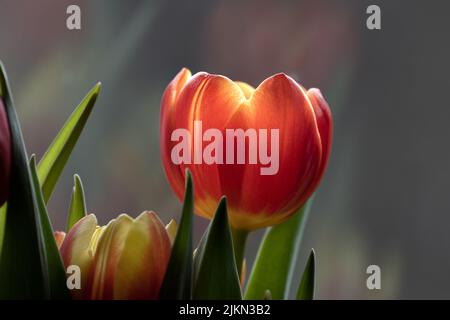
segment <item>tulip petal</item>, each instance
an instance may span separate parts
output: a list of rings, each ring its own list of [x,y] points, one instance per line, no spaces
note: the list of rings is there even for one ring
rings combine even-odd
[[[267,147],[271,150],[270,130],[279,129],[279,151],[278,172],[273,175],[261,175],[261,168],[269,166],[260,164],[250,165],[230,165],[222,166],[219,171],[223,194],[227,196],[229,200],[230,221],[233,226],[245,229],[253,229],[275,224],[281,222],[303,205],[312,192],[309,187],[314,179],[320,163],[321,155],[321,143],[313,109],[303,89],[291,78],[284,74],[277,74],[263,81],[256,89],[248,102],[248,107],[239,109],[228,124],[228,128],[259,129],[269,129],[267,135]]]
[[[162,223],[154,212],[143,212],[131,225],[124,241],[124,248],[118,260],[116,273],[114,279],[114,299],[155,299],[158,297],[160,288],[166,269],[170,254],[171,246],[169,237]]]
[[[77,222],[66,236],[60,248],[60,252],[63,259],[64,264],[66,268],[72,265],[77,265],[81,271],[81,291],[75,290],[72,293],[75,298],[88,298],[88,287],[87,283],[92,262],[93,262],[93,253],[91,249],[91,241],[93,236],[97,229],[97,220],[94,214],[90,214]]]
[[[236,112],[247,103],[246,92],[251,91],[250,86],[239,85],[224,76],[199,73],[192,77],[190,81],[186,84],[178,99],[175,109],[177,116],[175,123],[177,128],[184,128],[191,132],[192,139],[195,139],[194,126],[196,121],[201,121],[202,130],[204,134],[209,129],[215,129],[220,131],[223,137],[228,123],[233,117]],[[223,194],[219,171],[221,167],[229,165],[216,164],[209,164],[205,162],[202,150],[200,152],[201,163],[196,163],[195,154],[196,147],[192,143],[191,147],[192,157],[192,164],[180,164],[181,171],[185,172],[186,168],[191,171],[194,184],[194,188],[196,185],[195,201],[198,214],[209,218],[213,216],[216,209],[217,203]],[[210,142],[202,143],[202,148],[204,149]],[[224,155],[218,157],[223,163]],[[216,140],[213,137],[211,143]]]
[[[175,117],[174,106],[185,84],[191,77],[191,73],[188,69],[183,68],[170,83],[164,93],[161,102],[160,129],[160,149],[164,167],[168,180],[171,184],[176,194],[180,197],[182,197],[184,190],[183,186],[184,184],[184,173],[171,160],[171,136],[172,132],[175,128]]]
[[[173,219],[165,226],[167,233],[168,233],[171,244],[173,244],[173,242],[176,236],[177,230],[177,224],[175,220]]]
[[[84,265],[84,261],[90,260],[92,253],[89,253],[89,249],[92,237],[97,227],[97,220],[95,215],[91,214],[77,222],[66,236],[61,246],[61,253],[64,263],[66,267],[73,264],[80,265],[78,266]]]
[[[320,90],[315,88],[310,88],[307,93],[308,97],[311,102],[312,106],[313,106],[320,135],[322,147],[322,156],[321,165],[319,169],[316,184],[320,183],[320,181],[324,173],[328,160],[330,152],[331,147],[332,133],[332,117],[330,109],[328,104],[324,98]]]
[[[60,249],[66,235],[66,233],[61,231],[55,231],[54,234],[55,239],[58,249]]]
[[[255,91],[255,88],[254,88],[250,85],[244,82],[238,81],[234,82],[239,86],[244,94],[244,96],[248,99],[252,96],[254,91]]]
[[[99,237],[98,244],[95,253],[94,261],[88,282],[90,286],[90,299],[97,300],[111,300],[114,296],[114,277],[117,270],[117,265],[124,248],[126,238],[130,229],[133,224],[133,219],[127,215],[123,214],[116,219],[110,221]]]

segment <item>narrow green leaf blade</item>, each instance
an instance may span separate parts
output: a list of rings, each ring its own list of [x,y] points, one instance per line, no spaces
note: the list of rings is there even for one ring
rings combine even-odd
[[[6,220],[7,202],[1,207],[0,208],[0,258],[3,244],[4,233]]]
[[[304,206],[297,213],[284,223],[272,227],[267,230],[261,244],[252,270],[249,277],[245,298],[249,300],[256,299],[263,299],[266,290],[270,290],[273,300],[279,300],[286,299],[288,294],[293,273],[305,224],[312,201],[311,197]]]
[[[41,183],[44,200],[47,203],[53,191],[59,177],[84,127],[93,108],[101,88],[101,84],[97,83],[86,96],[77,107],[66,122],[44,155],[38,165],[38,176]]]
[[[197,247],[194,251],[193,258],[193,283],[196,283],[196,280],[198,277],[200,266],[201,259],[199,258],[203,256],[203,253],[205,249],[206,243],[210,229],[212,224],[210,222],[202,235],[202,236],[198,243]]]
[[[3,241],[0,260],[0,299],[40,299],[49,297],[48,271],[43,240],[40,225],[40,218],[30,171],[28,164],[27,154],[9,86],[3,66],[0,62],[0,95],[5,105],[12,141],[12,161],[10,191],[7,207],[3,213],[5,221],[3,235]]]
[[[301,281],[297,293],[297,300],[314,300],[315,275],[315,254],[314,249],[312,249],[302,276]]]
[[[192,239],[193,217],[193,186],[191,174],[188,170],[186,173],[186,182],[185,195],[180,223],[173,245],[170,259],[160,292],[160,299],[183,300],[191,299],[192,289]]]
[[[40,215],[41,229],[44,240],[45,255],[47,260],[49,286],[51,299],[70,299],[70,294],[66,284],[66,278],[65,269],[54,237],[54,233],[48,214],[43,197],[37,173],[35,158],[33,154],[30,161],[30,166],[34,187],[35,193]]]
[[[77,222],[81,219],[86,216],[87,211],[86,207],[84,190],[82,182],[79,176],[76,173],[74,176],[74,186],[72,192],[67,221],[66,231],[68,232],[76,222]]]
[[[209,223],[201,238],[195,251],[194,250],[193,261],[193,282],[195,283],[199,273],[201,260],[200,257],[203,256],[203,253],[205,249],[206,242],[209,232],[211,225],[211,223]]]
[[[209,228],[204,246],[200,248],[197,253],[198,263],[198,273],[195,280],[193,296],[195,300],[210,299],[225,299],[240,300],[242,297],[240,286],[240,282],[236,266],[233,248],[232,238],[228,219],[226,199],[222,198]]]

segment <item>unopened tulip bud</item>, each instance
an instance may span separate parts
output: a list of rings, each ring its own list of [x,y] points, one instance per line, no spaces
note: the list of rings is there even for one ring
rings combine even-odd
[[[169,259],[171,250],[171,242],[168,234],[163,224],[154,212],[146,211],[135,219],[123,214],[109,222],[107,226],[99,227],[94,215],[88,215],[76,223],[67,235],[61,247],[61,252],[66,267],[71,264],[78,264],[83,275],[81,294],[74,294],[74,298],[89,299],[157,299]]]

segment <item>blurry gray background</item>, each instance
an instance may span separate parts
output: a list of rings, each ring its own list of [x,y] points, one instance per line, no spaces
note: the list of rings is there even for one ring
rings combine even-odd
[[[164,88],[181,67],[221,74],[256,85],[272,73],[285,72],[293,76],[306,87],[320,87],[330,103],[334,119],[334,138],[329,167],[315,200],[299,259],[298,274],[302,271],[309,248],[314,247],[317,253],[318,298],[344,299],[393,298],[450,298],[450,169],[450,151],[447,145],[450,129],[449,81],[448,76],[450,51],[448,19],[449,1],[363,1],[359,0],[247,1],[124,1],[0,0],[0,57],[8,71],[29,152],[41,156],[72,110],[97,81],[102,81],[103,88],[95,109],[51,200],[50,210],[56,229],[64,228],[74,173],[79,173],[84,183],[89,211],[95,213],[103,224],[123,211],[135,216],[145,209],[155,210],[166,223],[172,217],[179,217],[180,205],[166,181],[159,156],[159,101]],[[366,30],[366,7],[376,3],[382,8],[382,31]],[[82,11],[82,31],[66,30],[66,9],[69,4],[78,4]],[[378,264],[382,271],[382,291],[369,291],[366,287],[366,266]],[[253,260],[261,231],[251,236],[247,252],[249,261]],[[198,217],[196,228],[198,236],[207,223]]]

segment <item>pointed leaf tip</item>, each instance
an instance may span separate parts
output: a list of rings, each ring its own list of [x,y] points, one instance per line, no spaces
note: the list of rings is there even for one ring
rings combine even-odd
[[[37,173],[35,154],[33,154],[30,159],[30,169],[33,182],[36,199],[40,217],[39,221],[44,245],[41,249],[46,261],[47,270],[46,275],[49,287],[50,298],[55,299],[70,299],[70,294],[66,285],[66,277],[65,270],[55,237],[54,236],[54,231],[51,224],[43,197]]]
[[[94,106],[102,84],[97,83],[89,92],[75,109],[61,129],[42,158],[38,165],[38,172],[43,192],[45,202],[49,202],[48,201],[60,176],[81,134]]]
[[[160,299],[191,299],[192,291],[192,270],[193,266],[192,241],[193,217],[193,188],[192,179],[189,171],[186,171],[186,184],[185,195],[180,223],[173,243],[171,256],[168,265],[167,269],[160,292]]]
[[[315,274],[315,252],[313,248],[310,254],[301,279],[297,294],[297,300],[314,300]]]
[[[97,97],[100,92],[102,88],[102,84],[101,82],[97,82],[91,90],[90,93],[96,95]]]
[[[219,201],[219,202],[216,213],[217,214],[226,216],[224,218],[228,223],[227,206],[227,200],[225,196],[222,196]]]
[[[71,197],[68,214],[67,221],[66,231],[69,232],[73,225],[86,215],[87,211],[86,207],[84,190],[82,182],[80,177],[76,173],[74,176],[74,184]]]
[[[4,66],[0,63],[0,85],[1,95],[5,108],[11,136],[11,144],[15,152],[12,153],[11,180],[10,193],[7,206],[3,206],[0,210],[0,216],[3,217],[4,229],[0,227],[0,235],[2,244],[0,262],[0,298],[9,299],[44,298],[49,296],[49,290],[47,273],[48,271],[41,225],[40,214],[36,197],[35,189],[30,170],[28,156],[23,139],[19,121],[15,109]]]
[[[5,96],[7,93],[7,78],[4,66],[1,60],[0,61],[0,98],[5,98]]]
[[[196,274],[193,295],[194,299],[233,299],[238,300],[242,299],[241,287],[234,254],[231,232],[228,220],[226,198],[222,196],[213,219],[208,228],[196,255]]]

